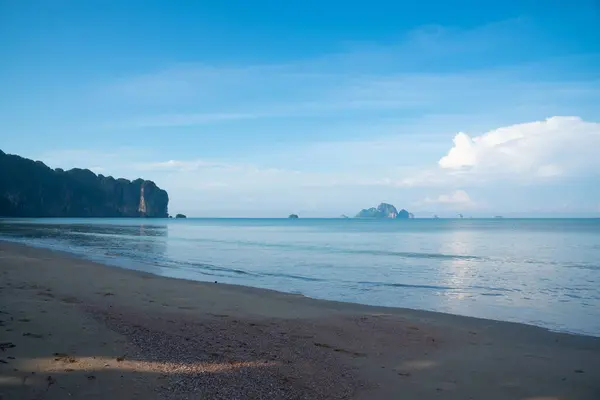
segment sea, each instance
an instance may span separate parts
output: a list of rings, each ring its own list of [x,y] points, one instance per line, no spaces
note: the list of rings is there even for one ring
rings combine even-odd
[[[0,224],[0,239],[68,252],[78,256],[118,267],[139,270],[158,275],[183,279],[245,285],[305,295],[309,297],[382,306],[403,307],[536,325],[556,331],[600,336],[600,219],[421,219],[397,220],[336,219],[1,219]]]

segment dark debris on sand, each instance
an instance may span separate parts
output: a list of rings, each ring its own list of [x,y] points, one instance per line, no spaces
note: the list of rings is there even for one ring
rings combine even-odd
[[[351,368],[340,363],[335,352],[315,346],[301,321],[279,320],[275,323],[252,321],[245,322],[228,318],[212,318],[190,321],[183,319],[176,321],[164,319],[159,316],[147,317],[128,315],[121,310],[118,314],[106,309],[87,309],[93,316],[115,331],[125,336],[138,349],[138,354],[128,355],[128,360],[150,363],[165,380],[158,390],[164,398],[174,399],[203,398],[230,400],[239,399],[292,399],[296,400],[339,399],[350,399],[358,388],[365,385],[356,378]]]

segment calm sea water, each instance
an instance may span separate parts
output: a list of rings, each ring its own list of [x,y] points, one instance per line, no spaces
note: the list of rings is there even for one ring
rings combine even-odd
[[[302,294],[312,297],[376,305],[405,307],[533,324],[556,330],[600,336],[600,219],[522,220],[501,219],[489,220],[445,220],[263,219],[197,219],[175,220],[109,219],[30,219],[26,220],[0,220],[0,238],[66,251],[91,259],[122,267],[141,270],[159,275],[195,280],[240,284]]]

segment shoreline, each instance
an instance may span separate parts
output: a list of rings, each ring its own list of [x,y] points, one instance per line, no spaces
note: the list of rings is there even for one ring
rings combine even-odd
[[[203,395],[212,398],[357,398],[395,398],[401,393],[407,399],[451,398],[596,399],[600,394],[600,338],[590,336],[553,332],[537,326],[417,310],[330,301],[252,287],[191,281],[101,264],[60,251],[0,241],[2,342],[4,351],[0,355],[0,387],[9,399],[45,392],[48,398],[63,398],[66,392],[76,396],[104,398],[193,398]]]
[[[504,320],[450,313],[423,309],[411,308],[396,306],[383,306],[354,302],[350,302],[321,298],[312,297],[299,293],[288,292],[279,290],[254,286],[231,283],[220,282],[214,281],[219,285],[234,288],[241,288],[247,290],[257,290],[259,295],[261,291],[284,295],[299,296],[310,300],[326,302],[354,308],[366,307],[370,309],[377,309],[381,312],[385,311],[392,312],[396,311],[403,312],[429,313],[433,315],[438,315],[438,318],[448,317],[465,318],[498,323],[514,324],[543,330],[548,332],[578,336],[600,338],[600,334],[581,333],[581,332],[556,329],[524,322]],[[206,280],[197,280],[161,275],[135,268],[130,268],[116,262],[112,263],[110,261],[121,257],[114,257],[103,259],[99,257],[95,259],[84,254],[80,254],[61,249],[55,249],[41,245],[30,244],[17,241],[12,241],[5,238],[0,238],[0,244],[4,243],[52,252],[64,257],[69,257],[80,260],[91,262],[105,268],[115,268],[139,274],[145,274],[163,279],[171,279],[179,281],[192,282],[203,284],[213,285],[213,282]],[[149,266],[153,265],[139,262],[136,264],[133,260],[128,260],[130,265]]]

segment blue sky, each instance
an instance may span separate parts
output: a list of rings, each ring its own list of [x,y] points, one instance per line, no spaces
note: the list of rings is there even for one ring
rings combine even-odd
[[[240,2],[166,1],[52,1],[0,0],[0,134],[2,150],[41,160],[53,167],[87,167],[98,173],[151,179],[169,191],[172,211],[198,216],[280,216],[295,212],[303,216],[338,216],[386,201],[415,212],[417,216],[452,215],[600,215],[600,163],[596,150],[600,144],[600,6],[597,1],[511,1],[486,4],[474,1],[382,2],[361,3],[304,1],[294,5],[273,1]]]

